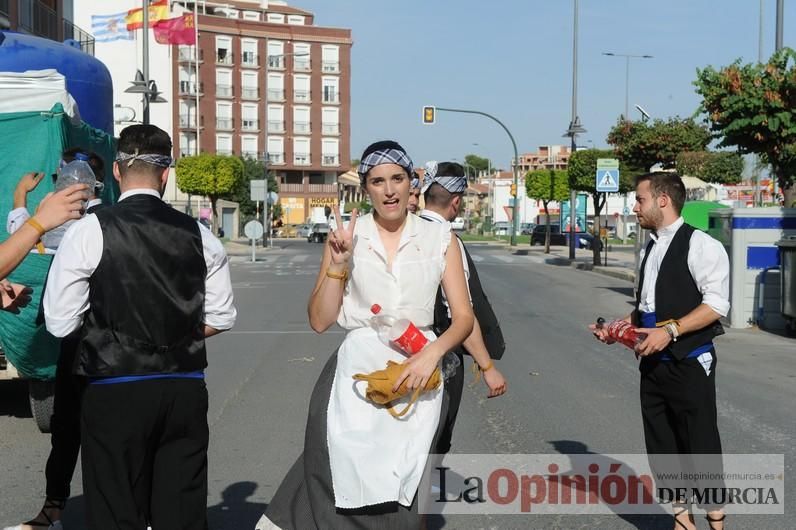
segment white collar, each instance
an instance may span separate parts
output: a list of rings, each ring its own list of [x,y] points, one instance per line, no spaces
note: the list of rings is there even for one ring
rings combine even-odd
[[[92,199],[87,202],[86,208],[90,208],[94,206],[101,205],[102,203],[102,199],[98,198],[94,198],[96,199]]]
[[[426,209],[422,209],[418,214],[419,216],[427,219],[433,222],[442,223],[447,223],[450,222],[438,213],[432,210]]]
[[[663,239],[671,239],[674,235],[684,223],[683,217],[679,217],[676,221],[665,227],[651,233],[651,237],[656,241]]]
[[[137,188],[128,190],[120,195],[118,201],[121,201],[129,197],[136,195],[148,195],[156,197],[161,200],[161,194],[156,190],[149,188]]]

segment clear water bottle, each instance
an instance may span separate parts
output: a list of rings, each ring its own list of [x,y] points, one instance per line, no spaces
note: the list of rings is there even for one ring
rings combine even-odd
[[[72,185],[81,183],[88,185],[88,190],[93,191],[96,185],[96,178],[88,162],[89,158],[85,153],[77,153],[74,160],[66,164],[59,170],[55,185],[55,191],[58,192]],[[57,250],[65,232],[75,220],[71,220],[45,233],[42,238],[42,242],[45,247],[52,250]],[[85,210],[85,201],[82,206]]]

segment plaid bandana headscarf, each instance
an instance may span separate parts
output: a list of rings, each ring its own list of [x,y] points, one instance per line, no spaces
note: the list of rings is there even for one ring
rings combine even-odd
[[[404,169],[410,177],[413,175],[413,166],[412,161],[406,153],[402,146],[396,142],[392,141],[381,141],[370,145],[364,152],[358,169],[358,173],[360,178],[362,187],[364,188],[367,174],[373,167],[384,164],[394,164],[398,165]]]
[[[435,183],[440,185],[453,194],[464,193],[467,188],[467,180],[465,176],[459,175],[438,175],[438,163],[435,161],[426,162],[425,169],[426,169],[424,183],[422,189],[423,194]]]
[[[116,156],[116,162],[120,163],[126,163],[129,168],[136,160],[137,160],[157,166],[165,168],[170,166],[174,160],[170,156],[166,155],[152,154],[139,154],[137,148],[134,154],[126,153],[119,151]]]

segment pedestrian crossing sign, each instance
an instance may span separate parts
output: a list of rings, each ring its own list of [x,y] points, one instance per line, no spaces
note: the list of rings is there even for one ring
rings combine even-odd
[[[596,178],[596,191],[602,193],[614,193],[619,191],[619,167],[618,160],[614,159],[598,159],[597,163]]]

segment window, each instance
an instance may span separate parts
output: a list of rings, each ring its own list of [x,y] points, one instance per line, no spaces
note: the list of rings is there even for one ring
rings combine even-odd
[[[282,133],[285,131],[284,112],[284,107],[281,105],[268,105],[267,111],[268,115],[267,117],[268,121],[268,133]]]
[[[216,60],[217,64],[232,64],[233,59],[232,48],[232,38],[227,36],[216,36]]]
[[[179,137],[180,147],[180,156],[193,156],[198,154],[197,149],[196,134],[188,132],[181,132]]]
[[[260,19],[260,14],[259,12],[247,11],[243,11],[242,15],[244,20],[248,20],[259,21]]]
[[[258,159],[258,140],[257,136],[249,135],[241,136],[241,155],[245,158]]]
[[[232,103],[228,102],[217,102],[216,107],[216,128],[220,130],[229,130],[233,129],[232,107]]]
[[[337,135],[340,133],[339,126],[339,109],[335,107],[324,107],[322,110],[322,134],[327,135]]]
[[[310,107],[297,106],[293,108],[293,130],[295,134],[311,134],[310,117]]]
[[[223,14],[227,17],[225,18],[237,19],[239,16],[239,11],[235,9],[231,8],[220,8],[215,12]]]
[[[338,166],[340,162],[339,159],[339,143],[337,139],[328,139],[324,138],[322,142],[322,165],[327,166]]]
[[[339,73],[340,69],[339,56],[339,46],[333,45],[324,45],[322,48],[322,71],[325,73]]]
[[[241,42],[242,55],[241,60],[241,64],[244,66],[258,66],[257,47],[257,40],[243,39]]]
[[[285,97],[284,90],[284,74],[278,73],[269,73],[267,79],[267,95],[268,101],[284,101]]]
[[[233,97],[232,78],[232,70],[220,69],[216,69],[216,95],[219,97]]]
[[[305,23],[305,17],[302,15],[288,15],[287,19],[287,23],[293,25],[304,25]]]
[[[311,67],[311,48],[309,43],[293,43],[293,67],[295,71],[310,71]]]
[[[269,40],[267,45],[268,61],[268,69],[282,70],[285,68],[284,41],[275,40]]]
[[[241,129],[245,131],[255,131],[259,129],[258,124],[258,105],[253,103],[243,103],[241,106],[241,117],[242,115]]]
[[[284,138],[280,137],[275,137],[269,136],[268,139],[267,152],[269,164],[280,165],[285,163],[284,154]]]
[[[181,65],[179,69],[179,93],[186,95],[194,95],[196,92],[196,72],[192,65]]]
[[[196,107],[194,101],[181,100],[179,106],[179,120],[180,128],[196,128]]]
[[[338,93],[339,79],[336,77],[323,77],[322,83],[323,89],[323,103],[339,103],[339,91]]]
[[[225,134],[216,134],[216,150],[217,154],[226,155],[232,155],[232,136]]]
[[[267,22],[272,23],[284,24],[285,22],[285,18],[284,14],[278,13],[267,13]]]
[[[293,151],[294,165],[311,165],[310,144],[310,138],[294,138],[293,143]]]
[[[259,99],[258,78],[257,71],[242,71],[241,76],[242,83],[241,90],[241,99]]]
[[[296,74],[294,77],[294,102],[299,102],[308,103],[311,101],[310,82],[311,79],[309,75],[302,75]]]

